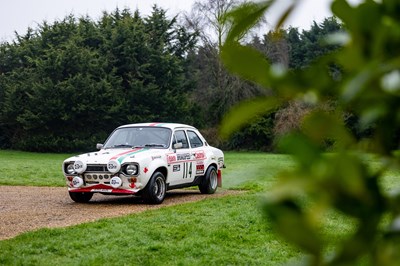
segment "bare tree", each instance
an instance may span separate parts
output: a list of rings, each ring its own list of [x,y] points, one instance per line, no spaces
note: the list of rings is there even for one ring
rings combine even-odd
[[[286,33],[282,30],[274,30],[276,31],[271,31],[264,35],[264,43],[266,50],[266,54],[271,63],[275,63],[280,64],[287,69],[289,66],[289,46],[287,41],[284,35]]]
[[[197,50],[197,59],[194,63],[198,71],[197,78],[197,86],[193,93],[193,101],[201,106],[205,111],[208,126],[213,126],[217,124],[225,112],[229,110],[231,106],[244,99],[250,98],[261,93],[262,89],[248,82],[245,82],[227,72],[220,59],[220,51],[231,23],[227,18],[225,14],[247,0],[199,0],[194,3],[190,14],[184,14],[183,18],[186,26],[192,30],[197,32],[200,39],[200,44]]]
[[[216,43],[218,48],[221,47],[226,33],[228,30],[228,25],[225,23],[223,23],[224,16],[227,12],[231,10],[243,1],[237,0],[200,0],[195,2],[190,13],[185,15],[186,24],[193,29],[197,30],[200,34],[201,42],[202,40],[203,45],[210,45],[214,46]]]

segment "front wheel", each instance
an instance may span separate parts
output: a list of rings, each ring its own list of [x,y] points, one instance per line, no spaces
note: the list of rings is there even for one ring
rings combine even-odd
[[[210,166],[207,170],[205,175],[204,175],[202,180],[199,186],[200,192],[203,194],[214,194],[217,189],[218,181],[218,177],[216,168],[214,166]]]
[[[145,188],[143,192],[143,196],[146,201],[147,202],[151,204],[161,204],[163,201],[166,195],[166,184],[164,175],[160,172],[155,172],[152,176],[149,182]]]
[[[69,195],[72,200],[78,203],[85,203],[89,202],[93,195],[93,193],[89,192],[69,192]]]

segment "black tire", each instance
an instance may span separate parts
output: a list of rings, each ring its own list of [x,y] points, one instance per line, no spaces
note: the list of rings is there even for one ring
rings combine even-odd
[[[143,192],[143,197],[147,203],[154,204],[161,204],[164,200],[166,193],[167,188],[164,175],[160,172],[155,172],[148,183]]]
[[[214,166],[210,166],[207,170],[205,175],[204,175],[202,180],[200,184],[199,185],[200,192],[203,194],[212,194],[216,192],[218,183],[218,177],[216,168]]]
[[[69,192],[70,198],[74,201],[78,203],[86,203],[90,201],[93,195],[93,193],[89,192]]]

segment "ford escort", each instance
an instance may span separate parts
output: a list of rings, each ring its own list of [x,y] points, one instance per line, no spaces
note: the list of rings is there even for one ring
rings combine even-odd
[[[142,196],[146,202],[153,204],[162,204],[168,190],[186,187],[197,186],[202,194],[213,194],[222,183],[221,169],[225,167],[224,162],[224,154],[220,149],[210,146],[198,130],[194,127],[182,124],[168,123],[142,123],[124,125],[117,128],[113,131],[104,144],[97,144],[98,151],[70,157],[64,161],[62,167],[70,197],[73,201],[81,203],[89,202],[95,192],[107,195],[135,195]]]

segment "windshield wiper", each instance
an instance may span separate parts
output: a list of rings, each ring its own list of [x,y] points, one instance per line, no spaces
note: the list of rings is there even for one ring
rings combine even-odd
[[[149,144],[145,144],[144,147],[163,147],[164,149],[165,145],[163,144],[151,143]]]
[[[107,148],[132,148],[133,146],[129,144],[116,144],[118,145],[114,145],[110,147]]]

